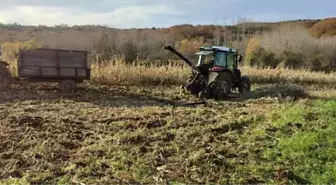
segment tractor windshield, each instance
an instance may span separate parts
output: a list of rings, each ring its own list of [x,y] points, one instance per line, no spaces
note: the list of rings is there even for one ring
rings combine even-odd
[[[215,65],[218,66],[230,68],[233,68],[234,66],[234,54],[233,52],[219,51],[221,52],[216,52],[215,61]]]
[[[215,65],[218,66],[222,66],[222,67],[226,66],[226,52],[217,52],[216,54]]]

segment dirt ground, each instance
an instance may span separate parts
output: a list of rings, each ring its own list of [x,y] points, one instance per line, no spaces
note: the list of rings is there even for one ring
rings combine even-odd
[[[97,183],[112,182],[138,183],[187,182],[192,183],[215,182],[265,182],[268,176],[258,176],[259,173],[250,171],[246,167],[260,161],[260,151],[268,147],[272,147],[271,140],[261,141],[266,137],[257,133],[259,128],[272,131],[272,125],[259,125],[268,119],[268,111],[280,109],[284,103],[275,98],[265,98],[243,101],[210,102],[206,105],[199,105],[194,107],[178,106],[177,102],[192,102],[197,100],[178,93],[178,88],[139,88],[82,86],[75,96],[63,96],[54,85],[40,85],[15,86],[9,90],[0,92],[0,178],[6,182],[13,178],[26,182],[34,183],[57,182],[62,184],[70,182]],[[255,142],[245,142],[246,138]]]

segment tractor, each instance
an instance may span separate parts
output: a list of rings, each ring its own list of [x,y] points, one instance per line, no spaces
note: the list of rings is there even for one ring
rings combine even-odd
[[[188,64],[192,68],[191,73],[185,84],[181,86],[183,89],[200,98],[206,98],[223,99],[227,98],[232,94],[233,90],[237,90],[241,94],[245,92],[249,92],[251,89],[250,79],[246,76],[242,76],[241,72],[238,68],[238,63],[242,62],[242,57],[236,49],[229,48],[222,46],[204,46],[200,47],[196,54],[198,60],[195,64],[171,46],[165,46],[164,49],[170,51],[179,57]]]

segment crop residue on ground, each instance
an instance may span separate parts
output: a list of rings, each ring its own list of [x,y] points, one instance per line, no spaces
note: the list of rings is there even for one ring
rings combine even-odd
[[[186,95],[179,96],[177,87],[148,89],[136,87],[118,88],[91,85],[81,87],[77,95],[72,97],[62,97],[54,87],[35,88],[23,86],[15,87],[2,93],[0,108],[0,150],[0,177],[4,183],[77,183],[91,184],[96,183],[209,183],[283,183],[290,182],[307,183],[331,183],[334,177],[330,172],[336,164],[329,160],[335,158],[334,153],[325,154],[333,150],[332,146],[335,123],[335,97],[321,98],[317,92],[313,96],[305,96],[312,91],[302,92],[300,88],[291,88],[292,92],[279,97],[270,90],[263,91],[256,87],[253,96],[218,102],[209,101],[206,105],[190,106],[175,106],[174,102],[191,102],[196,100]],[[305,169],[305,161],[314,166],[318,161],[312,156],[318,156],[323,159],[316,168]],[[313,143],[324,143],[322,147]],[[285,86],[266,86],[280,88]],[[292,95],[297,98],[285,98]]]

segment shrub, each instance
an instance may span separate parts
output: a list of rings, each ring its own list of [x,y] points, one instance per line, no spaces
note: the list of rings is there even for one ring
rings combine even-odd
[[[320,54],[313,56],[308,62],[307,66],[309,66],[307,67],[313,71],[323,71],[328,72],[330,70],[329,67],[329,66],[331,62],[327,57],[327,56]]]
[[[301,53],[296,53],[292,51],[286,50],[285,50],[280,57],[282,62],[279,65],[279,67],[283,67],[293,69],[303,68],[305,63],[305,56]]]
[[[33,39],[31,39],[25,42],[16,41],[12,42],[6,42],[1,45],[1,55],[2,59],[9,62],[15,62],[18,56],[19,49],[31,49],[40,48],[42,45],[37,42]]]
[[[23,42],[16,41],[14,42],[6,42],[1,45],[1,58],[6,61],[11,62],[15,60],[16,60],[19,48],[21,47],[22,43]]]
[[[121,45],[120,50],[121,52],[119,53],[123,53],[124,60],[128,63],[134,62],[137,58],[138,54],[137,56],[137,49],[134,43],[130,40],[127,41]]]
[[[245,62],[247,65],[251,65],[253,59],[254,61],[255,57],[256,53],[258,53],[258,50],[261,48],[260,43],[260,39],[256,37],[253,37],[249,39],[247,45],[245,53]]]
[[[204,42],[202,38],[198,39],[194,39],[188,40],[189,39],[184,39],[176,43],[177,50],[178,48],[181,52],[186,53],[193,53],[197,51],[199,47],[203,45]]]
[[[33,49],[42,47],[42,45],[35,40],[33,39],[31,39],[25,42],[16,41],[12,42],[6,42],[1,45],[1,59],[6,61],[10,63],[10,69],[11,73],[15,76],[17,75],[17,72],[16,65],[19,52],[20,49]]]
[[[258,48],[250,54],[248,61],[248,63],[250,66],[263,67],[267,67],[276,68],[280,61],[279,60],[274,53],[273,53],[262,48]]]

